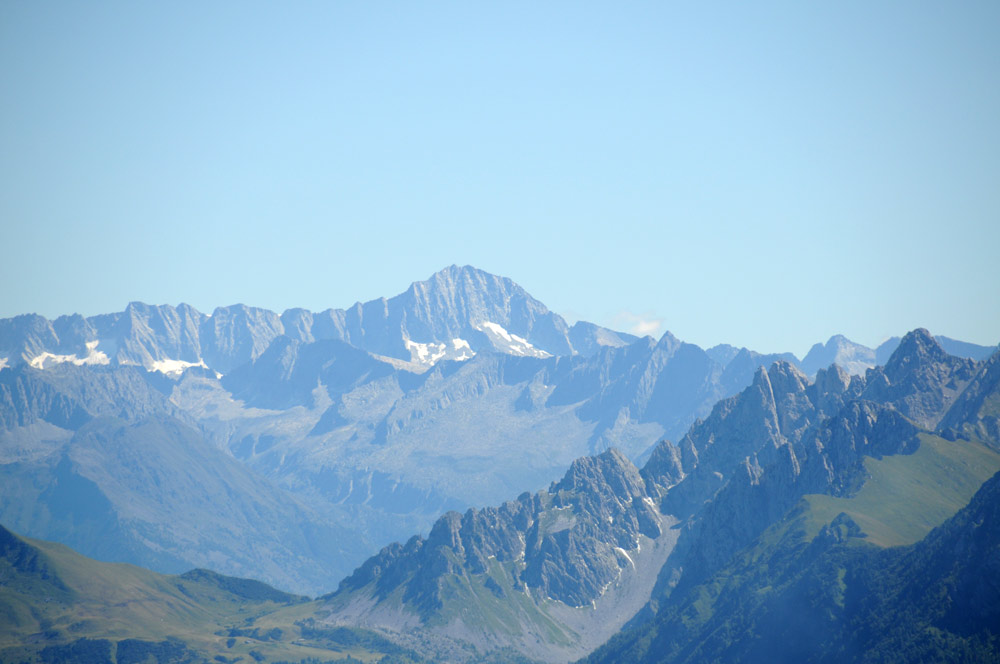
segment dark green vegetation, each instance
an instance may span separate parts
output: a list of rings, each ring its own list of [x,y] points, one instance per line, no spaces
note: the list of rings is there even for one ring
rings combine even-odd
[[[126,564],[103,563],[86,558],[61,545],[22,538],[0,527],[0,663],[26,662],[100,664],[219,662],[381,661],[387,664],[420,661],[415,654],[361,629],[317,630],[310,619],[318,606],[308,598],[285,593],[257,581],[224,576],[200,569],[178,576],[163,575]]]

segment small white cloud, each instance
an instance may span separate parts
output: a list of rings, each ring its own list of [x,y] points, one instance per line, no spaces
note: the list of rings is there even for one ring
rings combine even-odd
[[[644,336],[648,335],[652,336],[656,336],[662,326],[662,320],[644,320],[636,323],[630,330],[633,334],[640,336]]]
[[[626,311],[622,311],[615,315],[613,319],[613,328],[623,330],[638,336],[659,336],[664,325],[664,320],[650,313],[640,315]]]

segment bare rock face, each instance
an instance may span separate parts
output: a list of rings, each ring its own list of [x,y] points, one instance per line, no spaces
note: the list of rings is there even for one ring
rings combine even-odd
[[[405,600],[429,619],[447,602],[442,593],[448,575],[484,574],[490,567],[490,559],[515,565],[510,585],[575,607],[591,604],[620,573],[628,551],[636,548],[640,534],[653,539],[661,535],[660,521],[637,468],[617,450],[612,449],[598,456],[577,459],[561,481],[552,485],[549,490],[534,495],[526,494],[497,508],[471,509],[464,514],[449,511],[434,524],[426,540],[415,536],[405,545],[391,544],[345,579],[331,599],[373,586],[377,598],[383,600],[402,587]]]
[[[864,456],[879,458],[888,455],[913,453],[920,444],[916,434],[921,430],[891,407],[855,399],[846,403],[836,415],[807,430],[803,438],[782,443],[773,453],[768,451],[766,464],[758,453],[752,453],[741,461],[726,483],[691,523],[672,554],[678,566],[683,561],[684,574],[680,588],[690,587],[702,581],[788,511],[807,493],[849,494],[861,486],[864,478]]]
[[[62,393],[44,380],[40,380],[36,372],[22,365],[12,370],[0,373],[0,430],[28,426],[43,420],[63,429],[77,429],[92,418],[81,404],[71,397]]]
[[[874,367],[877,361],[875,350],[851,341],[842,335],[834,335],[824,344],[815,344],[810,350],[802,361],[801,367],[808,375],[813,375],[820,369],[835,364],[839,365],[852,375],[862,375],[869,369]]]
[[[678,484],[685,476],[680,448],[669,441],[664,440],[655,447],[646,463],[642,468],[641,473],[650,489],[650,494],[661,497],[671,488]]]
[[[693,514],[722,487],[748,456],[753,455],[758,465],[765,466],[781,457],[783,446],[799,443],[804,435],[825,418],[830,416],[860,391],[860,379],[851,380],[838,366],[818,372],[817,382],[811,384],[799,370],[787,362],[775,362],[767,372],[759,368],[752,385],[738,395],[719,402],[706,420],[697,422],[680,442],[677,453],[667,450],[655,451],[651,458],[657,461],[642,470],[648,482],[661,487],[677,484],[666,496],[663,503],[663,511],[684,518]],[[678,455],[684,479],[678,482],[678,470],[667,461]]]
[[[925,329],[918,329],[907,334],[884,367],[879,367],[868,373],[866,379],[867,385],[862,395],[865,399],[889,404],[920,425],[932,429],[972,378],[975,371],[975,361],[948,355],[933,337]]]
[[[859,487],[863,471],[862,460],[866,456],[878,459],[888,455],[913,453],[919,445],[917,433],[921,430],[892,407],[860,400],[849,403],[804,443],[806,480],[805,484],[811,490],[838,495],[850,494]]]
[[[982,441],[1000,449],[1000,352],[996,352],[980,365],[968,386],[954,402],[939,424],[940,433],[951,439],[966,438]]]
[[[137,302],[128,305],[123,313],[118,316],[110,330],[98,331],[98,338],[110,338],[115,340],[114,358],[118,363],[152,367],[154,362],[169,358],[198,364],[202,356],[199,328],[204,324],[206,317],[192,307],[183,304],[176,308],[167,305],[152,306]]]
[[[210,319],[203,321],[200,330],[206,365],[224,374],[260,356],[275,338],[283,333],[283,326],[277,314],[267,310],[241,305],[234,305],[224,308],[217,308]]]
[[[561,481],[550,488],[554,509],[568,513],[568,527],[552,530],[536,519],[528,532],[525,558],[526,564],[523,579],[530,586],[539,588],[544,594],[572,606],[583,606],[598,598],[605,587],[617,577],[622,563],[618,550],[633,550],[641,534],[653,539],[660,535],[657,517],[648,501],[645,485],[637,469],[617,450],[613,449],[597,457],[588,457],[577,460]]]
[[[19,361],[27,361],[45,351],[59,346],[59,339],[50,321],[37,314],[24,314],[11,318],[0,320],[0,351],[4,351],[9,363],[13,364]]]

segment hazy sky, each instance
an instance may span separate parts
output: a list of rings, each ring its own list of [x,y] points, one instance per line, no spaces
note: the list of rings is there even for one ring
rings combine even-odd
[[[238,302],[280,310],[296,306],[319,310],[396,293],[449,264],[469,264],[510,277],[558,313],[617,327],[675,335],[706,347],[724,341],[765,351],[791,350],[801,356],[811,344],[839,332],[868,345],[917,327],[987,345],[1000,340],[1000,2],[674,3],[289,2],[285,3],[21,2],[0,2],[0,315],[118,312],[130,301],[192,304],[203,311]]]

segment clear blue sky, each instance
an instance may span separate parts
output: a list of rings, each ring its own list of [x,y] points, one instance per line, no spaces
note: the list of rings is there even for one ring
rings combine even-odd
[[[128,301],[192,304],[203,311],[238,301],[277,310],[298,306],[319,310],[395,293],[451,263],[469,264],[512,278],[558,313],[624,328],[645,322],[704,346],[727,342],[762,350],[803,352],[836,332],[870,345],[915,327],[984,344],[1000,339],[1000,2],[681,3],[249,2],[6,2],[0,5],[0,316],[120,311]]]

